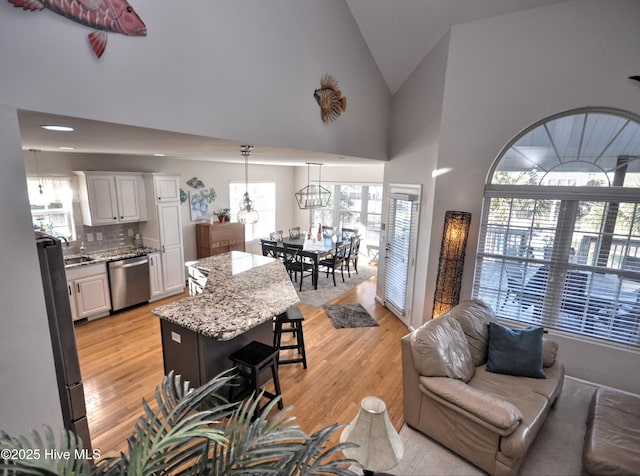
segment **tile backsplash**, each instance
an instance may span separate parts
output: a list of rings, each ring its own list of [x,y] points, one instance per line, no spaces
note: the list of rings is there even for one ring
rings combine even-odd
[[[82,221],[82,213],[79,201],[73,201],[73,215],[77,239],[69,243],[69,246],[64,249],[64,254],[76,254],[80,253],[81,244],[83,241],[87,252],[88,253],[127,246],[133,246],[133,239],[136,233],[139,233],[139,223],[133,223],[95,226],[85,226]]]

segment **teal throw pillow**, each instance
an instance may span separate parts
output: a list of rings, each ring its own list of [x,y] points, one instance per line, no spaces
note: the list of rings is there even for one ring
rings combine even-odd
[[[543,369],[543,328],[511,329],[497,323],[489,322],[489,331],[488,358],[486,370],[490,372],[526,377],[541,378],[546,378]]]

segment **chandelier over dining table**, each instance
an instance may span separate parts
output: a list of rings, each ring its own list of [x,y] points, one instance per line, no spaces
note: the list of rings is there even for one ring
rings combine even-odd
[[[319,163],[307,163],[308,171],[308,180],[307,185],[297,192],[295,194],[296,200],[300,209],[313,209],[327,207],[332,192],[321,184],[321,168],[323,164]],[[310,183],[310,169],[311,165],[318,165],[318,183]]]
[[[245,163],[245,192],[240,203],[240,209],[237,214],[237,218],[240,223],[247,224],[255,224],[259,218],[258,212],[254,209],[253,202],[249,197],[248,188],[248,159],[253,147],[252,145],[242,145],[240,149],[241,155],[244,159]]]

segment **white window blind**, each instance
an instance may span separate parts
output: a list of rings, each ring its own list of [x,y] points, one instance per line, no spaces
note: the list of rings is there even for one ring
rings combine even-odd
[[[597,111],[577,114],[577,118],[554,118],[517,138],[498,161],[486,189],[480,228],[473,295],[491,304],[499,317],[525,324],[536,325],[614,343],[640,347],[640,159],[640,125],[626,118],[618,118]]]
[[[385,276],[384,277],[384,293],[385,305],[389,306],[397,315],[404,316],[406,312],[407,300],[407,289],[411,252],[411,244],[415,241],[417,212],[417,202],[405,197],[398,197],[391,195],[389,201],[389,229],[387,239]]]

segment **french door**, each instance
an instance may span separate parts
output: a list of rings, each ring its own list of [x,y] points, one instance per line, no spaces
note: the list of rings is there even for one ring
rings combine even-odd
[[[388,308],[408,326],[410,322],[411,307],[415,269],[415,252],[416,248],[420,191],[420,186],[404,185],[405,186],[391,185],[388,198],[388,226],[386,240],[385,253],[384,290],[384,304]]]

